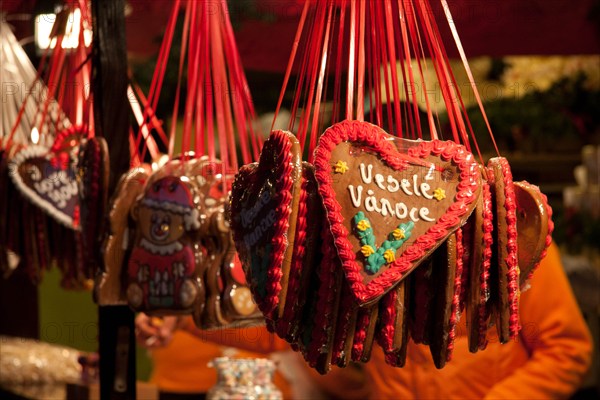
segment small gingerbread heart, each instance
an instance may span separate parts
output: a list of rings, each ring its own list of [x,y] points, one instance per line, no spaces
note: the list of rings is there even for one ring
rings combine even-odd
[[[345,275],[359,304],[374,302],[406,276],[456,229],[464,223],[474,208],[480,192],[480,173],[474,158],[464,147],[452,142],[438,141],[408,141],[392,137],[375,125],[357,121],[343,121],[327,129],[321,137],[315,152],[316,176],[328,219]],[[400,143],[394,146],[394,140]]]
[[[541,193],[538,187],[525,181],[514,183],[517,212],[517,231],[518,253],[518,263],[520,270],[520,286],[524,285],[526,281],[530,278],[542,259],[545,257],[546,251],[552,240],[553,223],[551,218],[552,214],[552,209],[548,203],[545,195]]]
[[[10,161],[9,166],[11,179],[20,192],[33,204],[39,207],[60,223],[73,230],[80,230],[80,208],[76,175],[78,144],[87,131],[84,127],[73,127],[61,133],[53,148],[49,149],[36,145],[26,147],[17,152]]]

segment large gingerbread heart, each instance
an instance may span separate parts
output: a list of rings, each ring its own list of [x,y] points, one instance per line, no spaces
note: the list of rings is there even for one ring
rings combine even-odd
[[[316,176],[339,257],[353,293],[360,305],[373,302],[397,284],[454,231],[464,223],[474,208],[480,192],[481,174],[473,155],[462,146],[450,141],[411,141],[394,138],[375,125],[357,121],[343,121],[327,129],[320,139],[315,154]]]

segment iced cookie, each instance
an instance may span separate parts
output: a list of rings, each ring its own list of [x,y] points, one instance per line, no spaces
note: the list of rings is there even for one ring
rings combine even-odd
[[[327,129],[320,138],[315,153],[316,176],[328,219],[345,275],[359,304],[363,305],[376,301],[406,276],[456,229],[464,223],[474,208],[480,192],[480,174],[473,155],[457,143],[444,141],[412,142],[392,137],[375,125],[357,121],[343,121]],[[356,235],[354,225],[359,219],[373,228],[368,238]],[[393,140],[406,144],[407,150],[396,146]]]
[[[505,343],[517,337],[519,329],[519,317],[518,312],[520,291],[519,284],[519,274],[517,236],[517,223],[515,193],[510,167],[506,158],[498,157],[489,160],[487,167],[488,181],[491,187],[493,207],[495,214],[494,245],[495,256],[493,255],[491,267],[491,301],[496,314],[498,335],[501,343]]]
[[[131,216],[136,225],[134,233],[132,250],[128,260],[126,293],[129,305],[135,310],[155,315],[179,313],[190,313],[199,308],[204,302],[204,290],[198,272],[198,267],[200,255],[195,236],[201,225],[201,220],[197,202],[196,189],[189,181],[178,176],[168,176],[147,184],[144,193],[132,207]]]
[[[321,224],[323,216],[323,212],[321,200],[317,190],[313,166],[303,161],[302,166],[302,183],[297,215],[293,257],[289,274],[286,303],[282,318],[278,320],[276,330],[279,336],[291,343],[296,341],[299,333],[303,309],[305,305],[309,285],[314,284],[311,280],[312,270],[320,260]]]
[[[388,292],[380,301],[379,324],[379,328],[377,332],[377,339],[384,352],[386,363],[395,367],[403,367],[406,361],[407,347],[409,339],[408,331],[409,311],[410,291],[409,286],[411,281],[407,279],[399,283],[397,287]]]
[[[465,252],[470,252],[466,260],[469,266],[469,277],[467,289],[466,310],[469,350],[474,353],[485,348],[489,316],[487,310],[487,303],[489,299],[489,274],[493,240],[492,236],[493,226],[493,217],[491,195],[489,185],[484,181],[481,195],[476,208],[464,229],[470,230],[469,241],[465,241]]]
[[[273,322],[282,317],[285,306],[290,265],[292,260],[302,172],[300,145],[293,134],[282,131],[273,131],[264,145],[258,163],[246,165],[240,169],[233,184],[231,199],[231,225],[237,250],[256,302],[265,316]]]

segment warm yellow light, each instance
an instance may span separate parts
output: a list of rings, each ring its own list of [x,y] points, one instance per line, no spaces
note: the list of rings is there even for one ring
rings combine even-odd
[[[36,17],[35,32],[36,45],[41,49],[55,48],[57,39],[55,38],[49,38],[56,18],[56,14],[41,14]],[[78,46],[79,40],[81,20],[81,13],[79,9],[75,9],[69,16],[65,31],[65,35],[62,42],[62,48],[67,49],[75,48]],[[86,28],[83,33],[84,41],[86,47],[90,46],[92,41],[92,30]]]
[[[38,144],[40,139],[40,134],[37,128],[35,127],[34,126],[31,132],[31,142],[34,144]]]

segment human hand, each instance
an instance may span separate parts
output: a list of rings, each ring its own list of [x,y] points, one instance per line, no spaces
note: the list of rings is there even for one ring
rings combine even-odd
[[[149,349],[163,347],[167,346],[171,341],[178,322],[178,317],[174,316],[158,317],[151,317],[143,313],[139,313],[135,320],[135,327],[136,339],[141,346]]]

